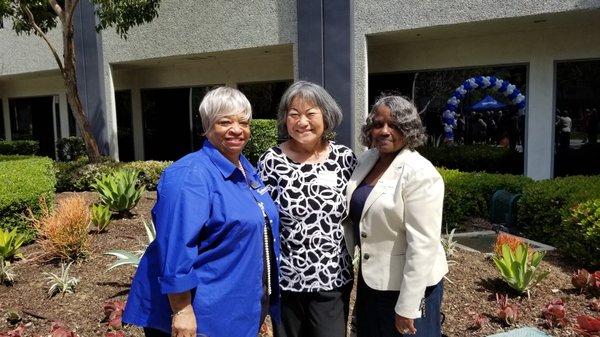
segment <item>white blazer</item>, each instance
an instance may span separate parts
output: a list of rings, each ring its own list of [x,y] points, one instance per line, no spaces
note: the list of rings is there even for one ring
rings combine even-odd
[[[420,306],[426,287],[437,284],[448,271],[445,253],[440,241],[444,190],[443,180],[434,166],[417,152],[404,149],[396,157],[378,181],[366,200],[359,225],[361,245],[361,270],[364,281],[371,288],[377,290],[394,290],[400,292],[395,308],[395,313],[408,318],[421,318]],[[359,159],[358,164],[347,186],[347,199],[349,204],[353,193],[378,160],[379,154],[376,149],[369,149]],[[346,241],[351,243],[355,242],[354,238],[350,238]],[[345,230],[345,234],[350,236],[352,231]]]

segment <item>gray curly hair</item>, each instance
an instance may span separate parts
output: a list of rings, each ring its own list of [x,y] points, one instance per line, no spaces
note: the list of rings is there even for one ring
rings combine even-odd
[[[367,117],[366,122],[361,129],[361,142],[364,146],[371,147],[372,143],[371,132],[373,128],[373,119],[378,108],[384,106],[390,109],[392,118],[398,130],[404,138],[406,143],[405,147],[412,150],[424,144],[426,139],[425,130],[422,124],[420,117],[414,104],[402,96],[390,95],[379,97],[371,109]]]

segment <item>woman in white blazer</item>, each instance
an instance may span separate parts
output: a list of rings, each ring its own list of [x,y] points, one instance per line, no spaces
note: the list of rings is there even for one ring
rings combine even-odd
[[[425,137],[420,118],[414,105],[400,96],[386,96],[379,99],[372,108],[362,129],[361,141],[370,149],[363,154],[348,184],[347,191],[351,218],[354,224],[354,237],[361,250],[357,300],[355,308],[357,317],[357,337],[401,336],[405,334],[440,337],[441,333],[441,303],[443,288],[442,280],[448,269],[444,251],[440,242],[444,189],[443,180],[433,165],[414,149],[423,144]]]

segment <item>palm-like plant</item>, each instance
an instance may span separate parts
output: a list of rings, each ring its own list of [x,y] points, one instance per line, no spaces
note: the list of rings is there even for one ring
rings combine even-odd
[[[130,210],[136,206],[141,196],[145,189],[143,185],[137,187],[137,180],[139,172],[136,170],[123,169],[112,173],[96,180],[93,186],[100,195],[102,202],[106,205],[113,211],[117,213],[121,216],[125,216],[130,215]]]
[[[19,252],[19,248],[26,242],[27,236],[23,234],[17,232],[17,228],[15,228],[10,232],[6,230],[0,229],[0,259],[7,260],[7,261],[14,258],[22,258],[22,254]]]
[[[73,262],[67,264],[63,263],[61,265],[61,270],[60,274],[58,274],[47,272],[43,272],[50,286],[48,292],[49,297],[51,297],[58,293],[63,294],[69,293],[73,293],[76,285],[79,283],[79,278],[69,276],[69,270]]]
[[[0,257],[0,284],[7,283],[13,283],[16,275],[13,268],[10,263],[10,262],[6,261]]]
[[[521,293],[527,292],[528,298],[530,295],[530,289],[538,283],[548,275],[549,271],[539,272],[538,267],[546,252],[537,251],[530,253],[528,244],[520,243],[513,252],[508,244],[502,245],[502,256],[493,256],[493,260],[503,279],[510,287]]]
[[[98,232],[102,232],[106,231],[109,224],[111,220],[111,212],[108,206],[101,204],[95,204],[90,207],[91,222],[92,220],[93,225],[97,228]]]
[[[152,221],[148,222],[144,221],[144,226],[146,231],[147,241],[148,242],[143,245],[142,249],[133,252],[124,250],[112,250],[105,253],[107,255],[115,256],[118,259],[110,265],[106,270],[109,271],[117,267],[131,265],[137,268],[139,264],[141,257],[145,251],[147,247],[156,237],[156,233],[154,225]]]

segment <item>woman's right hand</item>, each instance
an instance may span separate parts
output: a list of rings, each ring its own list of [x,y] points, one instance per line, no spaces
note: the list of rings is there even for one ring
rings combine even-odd
[[[192,306],[190,305],[175,313],[172,318],[172,337],[196,337],[197,325],[196,318]]]

